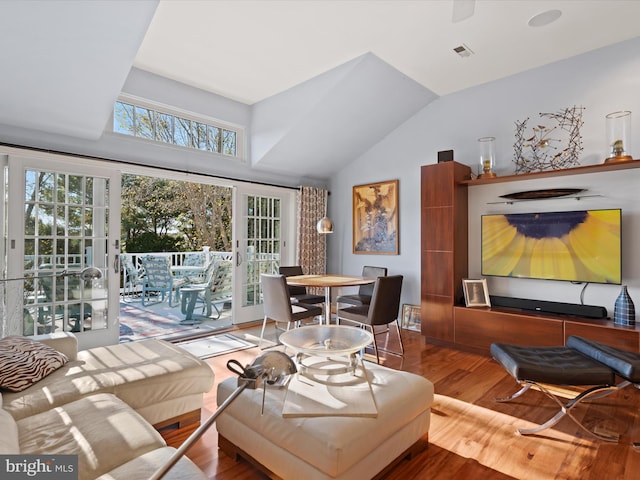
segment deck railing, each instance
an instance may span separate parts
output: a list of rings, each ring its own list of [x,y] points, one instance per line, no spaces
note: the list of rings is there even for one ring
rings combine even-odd
[[[170,258],[170,266],[181,266],[185,264],[185,260],[188,255],[200,255],[204,253],[207,263],[225,260],[233,260],[233,252],[193,251],[190,252],[155,252],[133,253],[125,253],[121,254],[121,264],[123,268],[121,268],[121,285],[123,288],[123,292],[133,293],[133,290],[141,290],[132,288],[135,283],[134,279],[130,278],[130,275],[139,275],[143,272],[141,258],[145,256],[160,256]],[[232,288],[232,278],[230,274],[223,288],[225,290],[231,292]],[[129,258],[134,268],[134,272],[131,272],[124,268],[125,262]]]
[[[189,255],[205,253],[208,257],[208,261],[223,260],[232,260],[233,256],[232,252],[196,251],[191,251],[187,252],[155,252],[133,253],[124,253],[121,255],[126,255],[131,258],[134,266],[139,269],[141,266],[140,258],[147,255],[156,256],[165,256],[171,258],[171,266],[180,266],[184,264],[185,257]]]

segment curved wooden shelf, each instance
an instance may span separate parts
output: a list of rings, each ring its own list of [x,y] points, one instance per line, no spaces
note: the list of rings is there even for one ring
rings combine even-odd
[[[552,170],[515,175],[501,176],[471,180],[471,179],[461,181],[460,184],[465,184],[469,186],[482,185],[497,183],[510,182],[550,177],[554,177],[584,174],[640,168],[640,160],[635,159],[629,162],[611,163],[605,163],[594,165],[583,166],[557,170]]]

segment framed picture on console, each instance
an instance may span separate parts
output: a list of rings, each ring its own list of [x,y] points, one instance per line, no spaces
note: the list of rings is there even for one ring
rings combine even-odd
[[[421,332],[421,316],[420,318],[421,307],[418,305],[402,304],[402,327],[406,329]]]
[[[466,307],[491,307],[490,300],[486,279],[462,279],[465,303]]]

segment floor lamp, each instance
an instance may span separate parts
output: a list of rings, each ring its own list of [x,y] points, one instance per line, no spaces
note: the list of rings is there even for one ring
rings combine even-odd
[[[46,278],[54,278],[72,277],[74,276],[79,278],[84,281],[102,278],[102,273],[97,267],[87,267],[79,271],[69,272],[71,271],[64,270],[58,273],[45,274],[26,277],[8,278],[0,278],[0,283],[12,281],[28,280]]]

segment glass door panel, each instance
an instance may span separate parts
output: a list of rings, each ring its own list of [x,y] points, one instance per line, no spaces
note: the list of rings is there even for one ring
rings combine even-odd
[[[8,321],[21,323],[21,334],[30,335],[60,331],[70,331],[79,335],[79,343],[89,345],[118,343],[118,275],[113,273],[118,261],[119,238],[119,172],[86,164],[71,166],[68,161],[42,160],[9,156],[9,164],[8,263],[8,278],[23,278],[19,285],[9,282],[16,291],[8,311],[18,313]]]
[[[238,187],[236,194],[234,233],[236,249],[236,261],[234,298],[240,301],[234,301],[233,322],[237,324],[261,319],[263,314],[262,307],[262,293],[259,274],[266,273],[277,273],[281,262],[290,263],[295,249],[288,246],[295,246],[294,238],[289,238],[295,230],[292,226],[295,220],[291,208],[294,202],[293,192],[279,188],[254,187]]]

